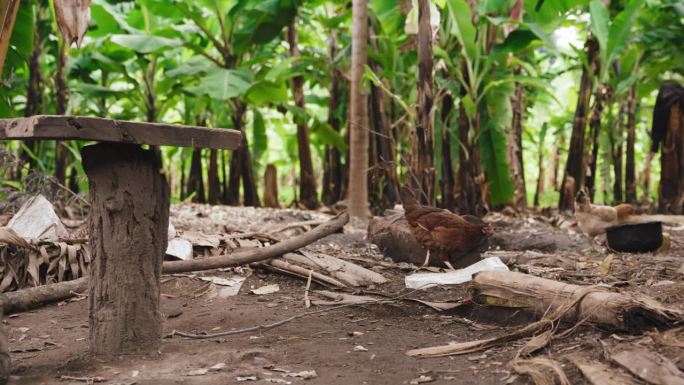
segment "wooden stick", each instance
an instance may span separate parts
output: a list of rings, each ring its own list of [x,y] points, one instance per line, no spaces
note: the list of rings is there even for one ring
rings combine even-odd
[[[282,272],[285,272],[304,278],[308,276],[310,270],[280,259],[274,259],[262,265],[265,267],[272,267]],[[346,284],[336,279],[319,273],[313,272],[312,277],[315,281],[339,288],[344,288],[348,286]]]
[[[3,310],[5,314],[28,310],[29,309],[44,304],[70,298],[76,293],[80,293],[86,291],[88,287],[88,278],[85,277],[74,280],[68,281],[10,292],[4,293],[2,299]]]
[[[242,251],[226,255],[197,260],[164,262],[163,267],[163,273],[174,273],[207,270],[213,269],[239,266],[270,259],[306,246],[326,236],[334,233],[340,230],[349,220],[349,215],[343,212],[326,223],[321,225],[310,231],[291,238],[268,247]]]
[[[304,302],[307,309],[311,307],[311,302],[309,298],[309,292],[312,280],[312,278],[313,270],[310,270],[305,289],[304,298]]]

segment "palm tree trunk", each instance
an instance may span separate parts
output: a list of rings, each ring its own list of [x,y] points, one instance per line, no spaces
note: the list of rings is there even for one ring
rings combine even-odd
[[[626,123],[625,117],[626,117],[628,109],[629,99],[622,101],[618,116],[617,132],[618,133],[611,138],[613,145],[614,172],[615,178],[613,188],[613,200],[618,203],[623,202],[623,184],[624,180],[623,169],[623,146],[624,127]]]
[[[187,179],[186,196],[190,196],[193,195],[192,202],[205,203],[205,194],[202,170],[202,149],[198,148],[193,148],[192,150],[190,171]]]
[[[220,194],[220,182],[218,172],[218,151],[215,149],[211,149],[210,153],[208,171],[208,203],[214,205],[218,204],[220,201],[221,192]]]
[[[228,205],[238,205],[240,201],[240,180],[242,180],[243,192],[243,202],[245,206],[252,206],[257,207],[261,205],[258,196],[247,138],[244,134],[244,115],[246,111],[246,104],[239,100],[235,102],[235,110],[232,117],[233,123],[233,129],[237,130],[243,133],[241,146],[232,152],[230,162],[227,201]]]
[[[316,189],[316,181],[313,170],[313,166],[307,127],[306,122],[297,121],[297,132],[298,150],[300,169],[300,202],[305,207],[309,209],[315,209],[319,206]],[[306,108],[305,104],[303,86],[304,78],[301,76],[295,76],[292,80],[292,84],[293,94],[296,106],[302,109]],[[290,56],[296,58],[300,57],[297,39],[296,22],[294,21],[288,27],[288,41],[290,48]]]
[[[470,131],[470,123],[462,103],[461,102],[459,107],[458,130],[458,139],[461,145],[458,155],[459,160],[458,165],[458,211],[461,214],[468,214],[477,215],[478,208],[479,195],[477,191],[477,185],[475,181],[474,161],[471,155],[475,150],[468,139],[468,131]]]
[[[416,134],[413,141],[411,163],[412,173],[415,178],[411,178],[413,188],[422,191],[420,201],[425,204],[434,205],[435,201],[435,170],[433,162],[433,127],[434,115],[433,74],[432,30],[430,22],[430,0],[418,0],[419,27],[418,36],[418,81],[417,85],[418,93],[417,99]]]
[[[382,212],[382,202],[383,198],[382,189],[382,183],[383,175],[380,164],[378,164],[377,146],[378,136],[378,120],[379,118],[376,107],[376,103],[377,87],[370,85],[370,92],[367,106],[369,127],[368,148],[368,160],[369,160],[367,176],[368,184],[368,197],[370,211],[374,214]]]
[[[27,117],[39,114],[42,110],[42,99],[43,79],[40,62],[40,58],[42,54],[43,42],[39,28],[35,28],[33,34],[33,40],[34,44],[33,51],[29,60],[29,75],[24,116]],[[19,158],[24,162],[28,163],[30,168],[35,167],[35,161],[22,150]],[[37,142],[33,140],[28,140],[23,143],[31,152],[37,155]],[[40,23],[40,8],[36,15],[36,24]]]
[[[343,167],[341,163],[341,155],[338,149],[332,146],[326,146],[325,150],[323,183],[322,200],[327,205],[331,205],[339,201],[341,197],[343,178]],[[334,34],[330,40],[330,64],[331,68],[330,75],[330,94],[328,106],[328,123],[335,131],[340,132],[340,120],[337,116],[337,112],[340,102],[340,71],[336,66],[334,61],[337,54],[337,49]]]
[[[373,133],[369,138],[372,142],[369,153],[370,163],[369,168],[373,175],[369,179],[369,195],[376,195],[375,199],[371,197],[370,201],[376,204],[370,206],[379,211],[393,207],[400,200],[399,193],[399,186],[396,165],[395,139],[390,126],[387,108],[387,100],[385,92],[382,88],[371,85],[370,104],[369,114],[370,124],[373,128]],[[377,61],[373,61],[371,65],[375,73],[379,73],[382,69]],[[372,48],[377,51],[376,39],[370,39]]]
[[[527,206],[526,190],[525,183],[524,169],[522,145],[522,123],[524,111],[524,85],[520,83],[516,83],[515,92],[511,102],[512,106],[512,125],[509,138],[509,165],[515,190],[514,205],[518,210],[524,210]],[[520,72],[518,69],[516,72]]]
[[[67,60],[66,51],[67,47],[63,39],[60,38],[58,44],[58,51],[55,76],[56,96],[56,114],[63,115],[66,113],[68,101],[68,87],[66,81],[65,68]],[[68,152],[66,148],[66,144],[60,141],[56,141],[55,146],[55,177],[60,184],[66,185],[66,169]]]
[[[4,16],[2,18],[3,22],[0,25],[0,75],[1,75],[9,46],[16,17],[20,4],[20,0],[6,0],[0,2],[0,14]]]
[[[565,147],[566,135],[564,131],[561,131],[559,135],[557,144],[553,146],[552,153],[551,169],[551,173],[549,177],[549,183],[555,191],[559,191],[560,187],[558,184],[558,178],[560,162],[560,149]]]
[[[630,88],[628,99],[627,120],[627,132],[626,155],[625,186],[626,184],[626,201],[629,203],[636,203],[637,199],[636,186],[635,159],[635,142],[636,120],[637,101],[638,101],[636,94],[636,82]]]
[[[539,151],[538,160],[539,171],[534,198],[534,207],[539,207],[541,194],[544,192],[544,182],[545,174],[543,164],[543,150],[540,145]]]
[[[277,170],[274,164],[267,164],[264,175],[264,186],[263,199],[265,207],[276,208],[280,207],[278,200],[278,185]]]
[[[599,140],[601,129],[601,123],[604,105],[608,100],[607,89],[605,85],[599,83],[599,85],[594,96],[594,104],[592,110],[591,117],[589,122],[591,139],[592,151],[588,160],[588,166],[590,174],[585,177],[585,184],[589,192],[589,196],[593,201],[596,190],[596,179],[599,145]],[[609,102],[607,106],[611,106]]]
[[[587,120],[593,82],[593,74],[597,72],[598,68],[598,43],[595,37],[590,36],[587,41],[584,49],[587,55],[588,61],[590,68],[584,68],[582,74],[577,104],[575,112],[569,150],[560,194],[559,207],[560,210],[569,210],[573,208],[574,197],[578,189],[584,186],[585,182],[585,152],[584,147],[585,131]]]
[[[452,159],[451,146],[450,121],[454,101],[451,94],[446,94],[442,100],[441,113],[442,163],[441,187],[442,197],[441,207],[452,210],[457,210],[456,203],[455,176]]]
[[[368,15],[367,0],[352,0],[352,11],[353,22],[352,31],[352,47],[350,121],[350,156],[348,206],[350,215],[357,217],[368,217],[368,201],[367,168],[368,162],[367,101],[367,96],[361,84],[367,61]]]

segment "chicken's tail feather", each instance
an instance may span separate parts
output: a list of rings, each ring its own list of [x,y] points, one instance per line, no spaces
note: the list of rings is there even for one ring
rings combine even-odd
[[[419,202],[415,197],[413,193],[408,187],[402,186],[400,192],[401,199],[403,207],[404,207],[405,211],[409,211],[409,208],[415,207],[419,205]]]

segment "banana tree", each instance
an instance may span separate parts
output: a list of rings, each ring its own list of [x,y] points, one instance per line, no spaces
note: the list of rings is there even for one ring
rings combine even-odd
[[[595,74],[597,87],[594,93],[594,103],[589,124],[591,129],[591,135],[593,148],[591,154],[588,167],[590,171],[585,183],[592,197],[595,190],[594,184],[596,179],[597,163],[600,144],[599,138],[601,130],[601,124],[602,112],[606,107],[610,108],[615,96],[614,89],[609,82],[610,70],[619,59],[630,40],[630,31],[639,11],[645,0],[632,0],[627,3],[626,7],[611,20],[608,9],[598,0],[593,0],[590,4],[591,30],[597,40],[599,49],[598,54],[599,71]]]
[[[489,207],[496,207],[509,203],[513,195],[513,186],[506,157],[506,133],[511,123],[511,107],[510,100],[514,90],[513,84],[517,82],[525,85],[544,89],[545,84],[527,76],[514,74],[507,62],[511,61],[520,62],[514,55],[534,44],[549,44],[550,40],[544,29],[534,22],[521,23],[515,20],[496,18],[491,15],[511,14],[507,3],[484,2],[477,5],[473,11],[465,0],[446,0],[449,19],[446,29],[458,39],[461,60],[454,73],[461,86],[459,129],[459,143],[462,149],[459,153],[459,175],[460,212],[481,214]],[[507,23],[521,24],[518,28],[507,36],[502,42],[498,43],[500,27]]]

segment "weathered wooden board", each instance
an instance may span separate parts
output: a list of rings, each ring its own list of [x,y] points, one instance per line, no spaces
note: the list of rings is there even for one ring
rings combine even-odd
[[[204,127],[125,121],[92,117],[70,116],[37,115],[28,118],[0,119],[0,139],[15,139],[19,140],[42,139],[54,139],[63,140],[72,139],[165,146],[191,147],[221,149],[235,149],[241,144],[241,134],[238,130],[222,129],[213,129]]]

